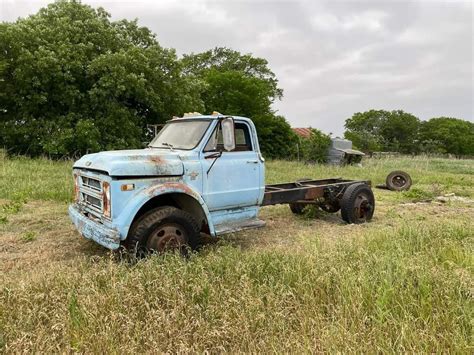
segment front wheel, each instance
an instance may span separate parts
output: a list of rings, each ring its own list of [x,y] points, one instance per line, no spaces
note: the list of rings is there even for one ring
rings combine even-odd
[[[290,203],[289,205],[290,209],[293,214],[299,215],[303,214],[303,211],[306,206],[306,204],[300,203]]]
[[[189,248],[193,249],[196,247],[199,234],[199,228],[198,224],[190,214],[182,210],[169,206],[154,209],[146,213],[137,220],[132,226],[125,242],[125,245],[128,250],[137,253],[137,255],[142,255],[155,252],[160,253],[171,251],[177,251],[184,255]]]
[[[375,201],[373,193],[370,187],[364,183],[356,183],[347,187],[341,200],[341,216],[344,221],[350,224],[354,223],[357,224],[363,223],[371,220],[375,210]]]

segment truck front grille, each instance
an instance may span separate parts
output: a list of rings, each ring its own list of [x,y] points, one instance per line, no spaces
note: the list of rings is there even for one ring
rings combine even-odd
[[[99,216],[103,215],[104,211],[103,194],[103,185],[102,181],[94,177],[86,176],[81,174],[79,177],[79,203],[86,207],[94,214]]]
[[[88,195],[84,193],[83,194],[83,199],[86,203],[91,205],[95,208],[101,210],[102,206],[101,205],[101,201],[100,199],[93,196]]]
[[[97,191],[101,191],[102,189],[100,180],[92,178],[85,176],[81,176],[83,186],[88,187],[92,189]]]

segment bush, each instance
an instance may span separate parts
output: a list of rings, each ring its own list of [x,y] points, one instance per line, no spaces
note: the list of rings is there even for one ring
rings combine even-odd
[[[327,160],[327,155],[331,142],[331,138],[319,130],[311,128],[311,134],[309,138],[303,138],[301,141],[301,155],[303,160],[310,163],[325,163]]]

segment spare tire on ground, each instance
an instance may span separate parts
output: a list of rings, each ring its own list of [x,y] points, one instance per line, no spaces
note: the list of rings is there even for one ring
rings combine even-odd
[[[412,180],[409,174],[403,171],[392,171],[386,178],[386,186],[389,190],[396,191],[405,191],[409,190],[412,184]]]

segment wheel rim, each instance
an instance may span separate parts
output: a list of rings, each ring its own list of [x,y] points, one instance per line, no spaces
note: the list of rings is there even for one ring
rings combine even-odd
[[[393,185],[399,188],[400,188],[406,185],[407,181],[404,176],[400,175],[396,175],[392,177],[391,181]]]
[[[373,210],[373,206],[369,199],[367,195],[363,194],[361,194],[357,196],[357,197],[354,204],[354,214],[358,221],[363,221],[367,220],[370,216],[370,215]]]
[[[177,224],[171,223],[161,225],[156,229],[148,239],[146,245],[147,249],[151,251],[155,251],[161,253],[167,251],[178,251],[182,249],[186,244],[185,232],[182,226]]]

